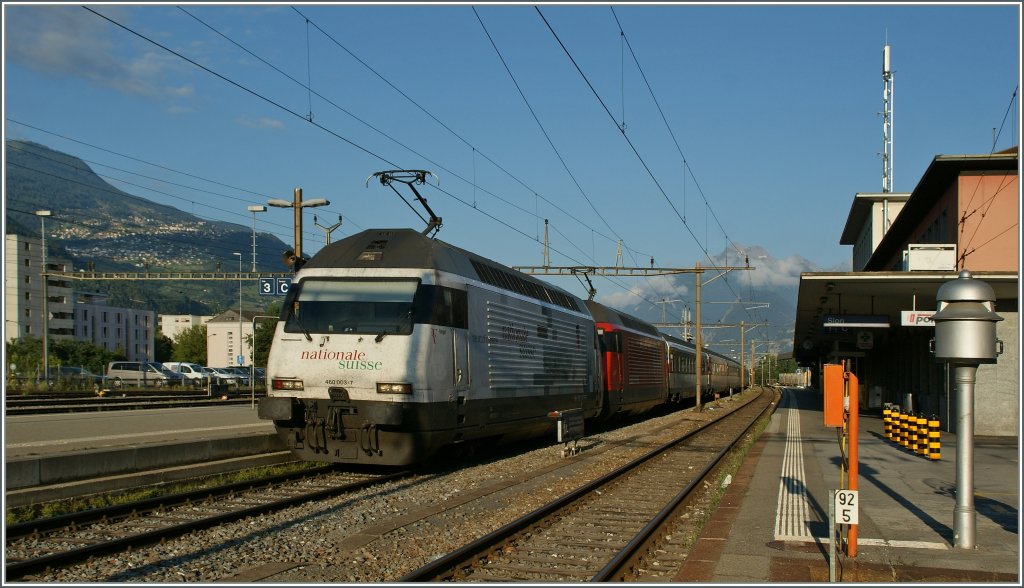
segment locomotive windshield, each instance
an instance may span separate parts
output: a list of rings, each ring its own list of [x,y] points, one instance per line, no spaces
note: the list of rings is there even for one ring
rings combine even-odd
[[[412,317],[413,303],[419,280],[330,280],[307,279],[292,285],[282,311],[282,318],[285,322],[284,330],[289,333],[352,334],[388,334],[407,335],[412,332]]]

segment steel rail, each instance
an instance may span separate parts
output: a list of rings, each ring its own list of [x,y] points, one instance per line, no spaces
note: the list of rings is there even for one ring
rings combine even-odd
[[[376,478],[324,489],[213,516],[136,534],[129,536],[71,550],[7,564],[5,568],[6,579],[20,578],[26,575],[78,562],[97,555],[125,550],[134,546],[156,543],[168,538],[230,522],[278,510],[311,501],[324,499],[395,480],[411,475],[411,471],[401,471]]]
[[[591,582],[604,582],[616,580],[622,581],[628,564],[636,559],[657,530],[663,526],[667,520],[689,496],[721,462],[724,457],[734,449],[739,440],[751,430],[769,410],[777,407],[777,401],[766,405],[747,427],[733,438],[699,473],[648,523],[605,566],[591,578]],[[713,424],[720,421],[716,420]]]
[[[472,542],[413,571],[400,578],[397,582],[422,582],[442,579],[442,575],[459,563],[486,552],[500,542],[520,532],[531,525],[562,509],[599,488],[617,479],[627,472],[637,467],[677,445],[704,431],[709,427],[728,417],[730,413],[722,415],[698,428],[680,437],[652,450],[630,462],[592,481]]]
[[[53,530],[79,526],[97,521],[114,519],[140,513],[146,513],[227,495],[237,492],[256,489],[286,482],[310,478],[333,470],[335,466],[323,466],[298,472],[269,476],[255,480],[242,481],[219,486],[175,493],[126,503],[27,521],[6,526],[5,535],[8,540]]]

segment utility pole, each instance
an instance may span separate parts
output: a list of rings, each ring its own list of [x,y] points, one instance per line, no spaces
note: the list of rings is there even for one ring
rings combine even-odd
[[[292,203],[283,199],[268,199],[267,204],[271,206],[285,208],[293,208],[294,214],[294,246],[293,253],[296,260],[302,260],[302,230],[303,226],[302,217],[302,208],[307,207],[325,206],[331,203],[325,199],[314,199],[303,202],[302,197],[302,189],[298,187],[294,191]]]
[[[696,372],[696,409],[699,413],[702,409],[702,386],[703,382],[702,359],[703,351],[702,347],[701,310],[701,282],[700,263],[699,261],[694,265],[698,271],[695,275],[695,322]]]
[[[745,388],[745,379],[744,346],[745,330],[744,325],[744,321],[741,320],[740,325],[741,338],[740,347],[740,352],[741,356],[740,361],[741,369],[740,367],[741,380],[741,384],[740,389],[742,392]]]
[[[549,241],[549,237],[548,228],[549,220],[545,219],[544,239],[543,256],[543,267],[550,267]]]

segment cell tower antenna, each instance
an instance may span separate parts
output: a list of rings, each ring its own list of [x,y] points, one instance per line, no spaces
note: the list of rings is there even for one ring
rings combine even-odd
[[[891,48],[887,41],[887,31],[886,33],[886,43],[883,48],[882,72],[883,84],[883,145],[882,162],[883,166],[882,183],[882,189],[883,193],[893,192],[893,73],[891,67]]]

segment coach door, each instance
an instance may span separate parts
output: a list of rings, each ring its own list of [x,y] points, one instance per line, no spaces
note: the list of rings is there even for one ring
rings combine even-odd
[[[457,405],[458,425],[465,424],[470,381],[469,358],[469,338],[467,329],[451,329],[453,336],[453,354],[452,379]]]

